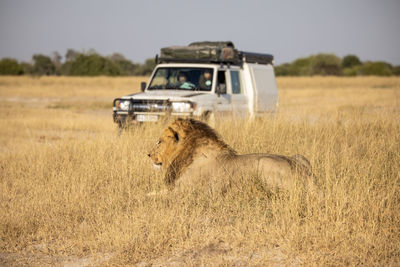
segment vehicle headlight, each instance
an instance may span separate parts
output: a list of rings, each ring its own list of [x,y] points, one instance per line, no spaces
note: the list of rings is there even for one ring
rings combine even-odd
[[[192,112],[194,107],[194,103],[188,102],[172,102],[172,108],[173,112]]]
[[[129,100],[120,100],[119,102],[118,100],[116,107],[117,105],[118,109],[123,110],[129,110],[130,102]]]

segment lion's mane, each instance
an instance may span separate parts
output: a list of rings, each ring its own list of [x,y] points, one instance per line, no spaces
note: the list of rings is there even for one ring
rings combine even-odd
[[[183,119],[179,118],[169,126],[172,131],[177,134],[180,142],[177,142],[174,153],[171,153],[172,158],[167,170],[165,177],[165,182],[168,184],[173,184],[176,180],[190,164],[192,164],[197,151],[196,150],[205,146],[210,146],[218,150],[220,153],[219,157],[227,159],[238,154],[234,150],[220,138],[216,131],[203,122],[192,119]]]

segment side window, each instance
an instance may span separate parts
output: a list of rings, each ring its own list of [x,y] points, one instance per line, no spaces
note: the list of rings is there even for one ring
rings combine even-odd
[[[226,94],[226,86],[225,71],[218,71],[218,82],[217,87],[218,85],[221,94]]]
[[[234,94],[240,94],[241,92],[241,85],[240,80],[239,71],[231,71],[230,74],[231,78],[232,92]]]

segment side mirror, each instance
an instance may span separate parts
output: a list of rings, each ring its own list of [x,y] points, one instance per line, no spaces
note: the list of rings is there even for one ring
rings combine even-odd
[[[222,94],[226,94],[226,85],[224,84],[218,84],[216,88],[216,92],[218,96],[218,97]]]
[[[144,92],[146,88],[146,82],[141,82],[141,91]]]

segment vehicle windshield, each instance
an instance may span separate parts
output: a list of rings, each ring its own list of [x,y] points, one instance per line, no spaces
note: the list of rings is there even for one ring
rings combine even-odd
[[[162,67],[157,69],[155,74],[148,88],[150,90],[157,90],[161,89],[172,90],[190,90],[194,91],[198,90],[203,91],[211,91],[213,78],[213,68],[199,68],[177,67]]]

